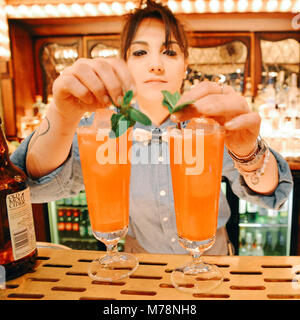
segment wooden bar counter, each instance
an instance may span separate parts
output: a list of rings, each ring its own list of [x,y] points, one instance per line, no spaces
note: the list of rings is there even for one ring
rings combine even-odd
[[[23,299],[30,300],[108,300],[201,300],[205,299],[216,300],[275,300],[300,299],[300,256],[275,257],[217,256],[204,256],[204,261],[215,264],[221,269],[224,279],[223,283],[217,289],[205,294],[189,294],[178,291],[171,285],[170,276],[173,269],[186,263],[192,257],[185,255],[137,254],[140,264],[135,273],[128,278],[113,283],[92,281],[87,274],[87,268],[90,261],[104,253],[99,251],[67,250],[40,248],[38,252],[38,258],[35,270],[16,279],[6,282],[6,289],[0,289],[0,299],[9,300]]]

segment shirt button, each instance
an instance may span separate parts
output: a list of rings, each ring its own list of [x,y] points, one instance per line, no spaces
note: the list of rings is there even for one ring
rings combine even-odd
[[[168,217],[164,217],[162,220],[165,222],[168,221]]]
[[[171,237],[171,241],[173,244],[176,240],[176,238],[174,236],[172,239]]]
[[[161,156],[159,156],[158,159],[158,161],[162,163],[164,160],[165,159]]]
[[[162,190],[160,192],[160,196],[162,196],[162,197],[166,195],[166,191]]]

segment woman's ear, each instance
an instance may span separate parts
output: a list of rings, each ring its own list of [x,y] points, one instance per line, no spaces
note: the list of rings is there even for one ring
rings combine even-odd
[[[183,81],[185,79],[187,75],[188,65],[188,59],[185,59],[184,64],[184,74]]]

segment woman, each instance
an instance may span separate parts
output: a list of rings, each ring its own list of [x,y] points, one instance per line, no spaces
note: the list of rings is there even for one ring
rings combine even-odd
[[[16,152],[12,155],[12,160],[28,174],[33,202],[44,202],[76,194],[84,188],[81,171],[77,140],[75,132],[84,112],[109,107],[112,99],[117,105],[126,90],[133,90],[140,109],[153,121],[150,129],[163,130],[175,122],[182,121],[201,115],[213,117],[224,125],[226,130],[225,144],[228,151],[224,153],[223,176],[227,177],[234,192],[240,197],[266,207],[278,209],[285,202],[292,187],[292,179],[288,165],[280,155],[273,151],[266,157],[268,150],[262,142],[257,143],[260,127],[260,118],[258,114],[251,112],[244,98],[239,95],[230,87],[208,82],[201,83],[182,95],[181,102],[195,100],[193,105],[169,118],[169,112],[162,104],[161,90],[179,91],[186,74],[188,59],[188,48],[185,34],[181,25],[167,8],[148,0],[146,7],[130,15],[125,25],[121,39],[121,59],[80,59],[72,66],[65,69],[55,81],[53,87],[53,99],[46,116],[38,130],[26,139]],[[127,242],[131,251],[144,251],[162,253],[187,253],[177,242],[172,187],[169,166],[160,159],[157,164],[139,165],[132,165],[130,201],[130,223]],[[225,226],[230,214],[229,207],[221,191],[216,245],[209,250],[211,254],[227,254],[227,243]],[[81,121],[91,123],[92,118]],[[167,158],[168,154],[163,154],[161,159]],[[145,128],[138,123],[136,127]]]

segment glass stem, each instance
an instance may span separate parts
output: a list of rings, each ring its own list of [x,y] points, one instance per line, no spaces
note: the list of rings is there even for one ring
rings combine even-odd
[[[193,260],[193,264],[198,265],[204,264],[203,263],[202,256],[204,251],[200,251],[202,252],[193,252],[192,254]]]
[[[116,253],[117,253],[118,250],[117,247],[118,242],[110,244],[108,244],[106,246],[107,251],[107,255],[112,255]]]

